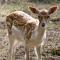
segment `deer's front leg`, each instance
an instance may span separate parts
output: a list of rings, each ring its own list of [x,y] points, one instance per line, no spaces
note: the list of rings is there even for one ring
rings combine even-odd
[[[42,59],[41,58],[40,50],[40,46],[39,46],[37,47],[36,48],[37,53],[38,57],[38,60]]]

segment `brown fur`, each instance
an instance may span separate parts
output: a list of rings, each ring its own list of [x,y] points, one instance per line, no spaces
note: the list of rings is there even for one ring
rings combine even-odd
[[[45,9],[40,10],[40,11],[34,8],[30,7],[30,9],[33,13],[38,14],[38,16],[39,20],[31,17],[31,16],[21,11],[16,11],[10,14],[6,17],[6,21],[9,34],[10,36],[12,34],[12,30],[11,30],[13,25],[19,29],[23,32],[24,32],[24,37],[23,35],[26,45],[25,49],[26,53],[26,60],[29,60],[29,52],[28,51],[30,47],[36,47],[39,60],[40,58],[40,48],[38,47],[40,43],[41,45],[41,47],[44,43],[43,39],[42,41],[43,37],[45,40],[46,37],[46,26],[47,22],[50,17],[50,13],[51,14],[55,11],[57,7],[55,6],[52,7],[52,9],[51,7],[49,11]],[[10,40],[11,47],[14,46],[11,44],[13,44],[12,40]],[[34,33],[35,33],[35,34],[34,35]],[[36,36],[35,37],[35,35],[36,35]],[[41,42],[42,42],[42,43],[41,44]],[[10,49],[11,49],[12,48],[10,48]],[[44,37],[45,37],[45,38],[44,38]]]
[[[11,31],[12,25],[13,25],[19,29],[22,29],[24,33],[24,31],[26,31],[26,35],[29,34],[29,36],[26,36],[26,38],[30,39],[31,37],[30,35],[31,35],[32,31],[35,29],[36,26],[38,24],[36,19],[31,19],[32,17],[28,19],[27,19],[28,14],[27,16],[24,15],[21,15],[17,13],[18,11],[15,12],[10,14],[10,15],[7,16],[6,21],[7,22],[8,31],[10,35],[13,32]],[[35,22],[33,21],[36,20]],[[25,13],[22,13],[25,14]],[[29,20],[30,19],[30,21]],[[21,11],[20,11],[21,12]],[[25,17],[26,17],[26,18]],[[36,24],[37,23],[37,24]]]

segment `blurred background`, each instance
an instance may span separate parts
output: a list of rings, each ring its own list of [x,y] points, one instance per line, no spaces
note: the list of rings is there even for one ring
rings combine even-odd
[[[60,0],[0,0],[0,60],[9,60],[9,49],[10,45],[8,35],[7,37],[6,23],[5,24],[6,17],[8,14],[14,11],[20,10],[25,12],[34,17],[37,18],[35,14],[34,16],[32,13],[31,14],[28,8],[28,6],[32,6],[38,8],[36,9],[40,9],[44,8],[49,9],[51,6],[56,4],[58,7],[57,11],[53,14],[52,13],[51,18],[54,17],[55,17],[55,20],[60,20]],[[42,56],[43,56],[42,59],[45,60],[60,60],[60,21],[56,21],[52,22],[48,24],[47,33],[47,37],[44,47],[43,45],[43,50],[42,53],[43,51]],[[22,60],[25,58],[23,58],[25,53],[23,52],[25,52],[23,43],[19,42],[21,43],[18,43],[15,47],[14,45],[13,51],[15,60],[20,60],[18,59]],[[32,52],[31,55],[32,56],[31,59],[34,60],[36,59],[36,56],[33,49],[30,51]]]

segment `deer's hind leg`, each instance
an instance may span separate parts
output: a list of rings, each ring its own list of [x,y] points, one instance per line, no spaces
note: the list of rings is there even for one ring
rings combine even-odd
[[[29,53],[29,48],[30,50],[29,43],[30,38],[31,40],[32,33],[32,29],[30,25],[32,24],[28,24],[26,27],[25,38],[26,42],[25,40],[25,48],[26,56],[26,60],[30,60]]]
[[[29,55],[29,45],[28,47],[29,41],[28,43],[29,39],[30,41],[31,33],[28,34],[27,32],[26,38],[24,39],[26,39],[25,44],[25,48],[26,56],[26,60],[30,60]],[[29,35],[30,35],[30,36],[29,37]]]
[[[6,18],[6,22],[8,31],[8,35],[10,43],[10,52],[9,50],[10,56],[10,60],[12,60],[12,51],[13,41],[11,37],[12,37],[12,29],[11,31],[12,27],[13,21],[12,20],[9,16]]]
[[[13,20],[8,16],[7,15],[6,22],[7,26],[9,35],[13,34],[12,33],[11,28],[12,28]]]

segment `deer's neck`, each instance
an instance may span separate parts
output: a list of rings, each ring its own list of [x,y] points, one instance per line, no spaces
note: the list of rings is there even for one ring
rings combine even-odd
[[[41,40],[46,37],[46,28],[39,26],[38,31],[38,38]]]
[[[46,29],[42,38],[41,45],[41,47],[45,44],[46,40]]]

